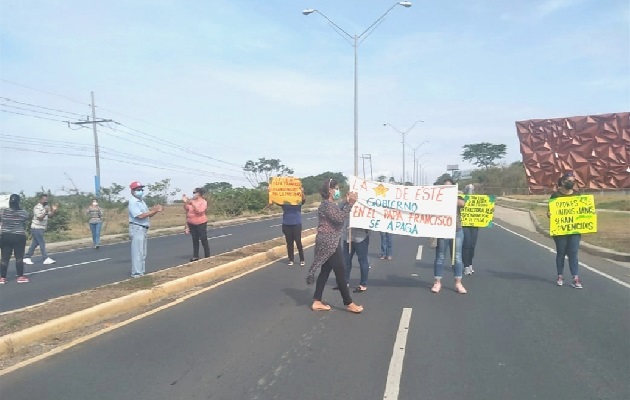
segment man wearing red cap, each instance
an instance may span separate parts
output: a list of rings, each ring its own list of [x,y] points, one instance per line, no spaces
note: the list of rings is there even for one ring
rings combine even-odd
[[[131,241],[131,258],[132,262],[131,275],[134,279],[143,276],[145,272],[145,262],[147,251],[147,234],[150,227],[150,218],[163,210],[162,205],[156,205],[150,209],[143,200],[144,192],[144,186],[139,182],[135,181],[130,184],[132,197],[129,201],[128,211],[129,217],[129,234]]]

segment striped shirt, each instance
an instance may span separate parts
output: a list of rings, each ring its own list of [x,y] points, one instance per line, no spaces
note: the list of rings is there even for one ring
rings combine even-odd
[[[1,233],[9,233],[21,235],[25,235],[25,225],[29,218],[28,212],[24,210],[15,210],[8,208],[3,209],[0,215],[1,229]]]
[[[102,210],[100,207],[96,206],[90,206],[87,211],[87,215],[89,219],[89,223],[91,224],[95,224],[101,222],[102,222]]]

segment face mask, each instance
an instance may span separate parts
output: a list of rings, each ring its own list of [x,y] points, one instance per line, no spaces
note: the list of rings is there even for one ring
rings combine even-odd
[[[571,181],[566,181],[563,186],[564,186],[565,189],[569,190],[573,189],[575,182]]]
[[[43,206],[47,206],[48,205],[48,201],[46,201],[42,203]]]
[[[93,203],[92,201],[92,206],[97,206],[98,204],[95,200]]]
[[[341,194],[340,195],[340,191],[337,187],[337,189],[335,189],[335,191],[333,195],[333,199],[336,200],[338,200],[340,198]]]
[[[139,190],[135,191],[135,193],[136,197],[141,198],[143,197],[144,193],[144,191],[142,190]]]

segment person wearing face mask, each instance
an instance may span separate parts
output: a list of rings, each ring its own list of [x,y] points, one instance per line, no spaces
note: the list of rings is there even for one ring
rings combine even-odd
[[[186,219],[188,230],[191,235],[193,243],[193,258],[190,259],[191,262],[199,260],[199,243],[201,242],[204,252],[204,258],[209,257],[210,253],[209,244],[207,236],[207,222],[208,220],[206,215],[207,203],[203,196],[206,191],[202,188],[198,187],[193,190],[193,199],[189,199],[184,193],[182,199],[186,213]]]
[[[17,194],[12,194],[9,198],[9,208],[3,209],[0,215],[1,231],[1,251],[0,274],[0,284],[7,283],[7,275],[9,262],[12,254],[15,256],[15,262],[17,274],[17,283],[28,283],[29,279],[24,276],[24,265],[23,260],[26,242],[26,224],[29,218],[28,212],[20,208],[20,196]]]
[[[39,200],[33,210],[33,217],[31,227],[32,242],[26,254],[25,254],[23,262],[29,265],[33,265],[32,257],[36,248],[39,246],[43,259],[44,259],[43,264],[53,264],[57,262],[49,257],[46,251],[46,244],[44,238],[44,233],[47,227],[48,219],[54,215],[59,205],[48,206],[48,196],[45,194],[41,194]]]
[[[91,204],[87,211],[88,220],[92,236],[93,246],[97,250],[100,246],[100,235],[102,224],[103,211],[98,204],[97,200],[93,199]]]
[[[565,257],[568,257],[568,262],[572,278],[571,286],[577,289],[582,289],[583,286],[578,275],[579,263],[578,258],[578,254],[581,235],[577,234],[559,235],[553,236],[556,248],[556,264],[557,274],[556,283],[559,287],[564,285],[563,277],[564,263]],[[575,178],[572,172],[567,172],[560,177],[558,181],[558,190],[551,195],[550,199],[580,195],[574,190],[575,182]],[[551,217],[551,213],[548,211],[546,216]]]
[[[162,205],[156,205],[150,209],[143,200],[144,192],[144,186],[139,182],[135,181],[130,184],[131,193],[133,197],[129,199],[128,211],[129,221],[129,234],[131,241],[131,274],[132,278],[139,278],[145,274],[145,261],[147,253],[147,236],[150,225],[150,218],[163,210]]]
[[[325,181],[320,189],[322,201],[318,209],[318,224],[315,242],[315,251],[314,259],[307,276],[307,284],[315,284],[315,272],[322,267],[317,280],[311,308],[314,311],[330,311],[331,306],[322,302],[323,291],[331,271],[334,271],[338,288],[348,312],[359,313],[363,312],[363,307],[354,303],[350,295],[345,276],[345,264],[343,251],[341,245],[341,235],[343,231],[345,219],[349,216],[352,207],[357,200],[357,193],[348,193],[347,202],[340,208],[335,202],[341,198],[337,180],[330,179]]]

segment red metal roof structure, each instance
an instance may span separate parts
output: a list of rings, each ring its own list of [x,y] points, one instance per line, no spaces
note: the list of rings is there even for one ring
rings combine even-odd
[[[530,192],[535,193],[547,192],[554,190],[558,179],[564,172],[573,171],[580,189],[603,189],[630,188],[630,112],[562,118],[516,121],[517,132],[520,142],[520,147]]]

